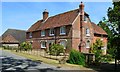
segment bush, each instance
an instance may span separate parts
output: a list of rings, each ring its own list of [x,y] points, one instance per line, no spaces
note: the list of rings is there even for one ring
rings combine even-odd
[[[81,53],[80,52],[75,50],[71,50],[69,57],[69,58],[68,62],[72,64],[76,64],[85,66],[85,56]]]
[[[53,55],[57,55],[55,56],[61,55],[59,54],[64,52],[64,47],[62,45],[58,44],[52,44],[49,49],[50,54]]]
[[[108,54],[106,55],[102,55],[101,58],[100,62],[106,63],[110,61],[112,61],[113,57],[112,59],[112,55]]]
[[[32,48],[32,47],[31,43],[27,42],[24,42],[20,44],[20,50],[25,50],[25,51],[33,49]]]

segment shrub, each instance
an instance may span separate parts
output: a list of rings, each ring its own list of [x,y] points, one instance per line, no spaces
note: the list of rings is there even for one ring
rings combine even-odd
[[[69,57],[69,58],[68,62],[72,64],[76,64],[85,66],[85,58],[83,54],[78,51],[74,50],[71,50]]]
[[[62,45],[58,44],[52,44],[49,49],[50,54],[53,55],[57,55],[55,56],[61,55],[59,54],[64,52],[64,47]]]
[[[32,48],[32,47],[31,43],[27,42],[24,42],[20,44],[20,50],[25,50],[25,51],[33,49]]]

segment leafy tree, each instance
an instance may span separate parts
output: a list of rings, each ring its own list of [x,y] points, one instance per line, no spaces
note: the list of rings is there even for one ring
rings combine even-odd
[[[31,43],[27,42],[24,42],[20,44],[20,50],[25,50],[25,51],[33,49],[32,48],[32,47]]]
[[[98,63],[100,62],[102,54],[102,50],[101,49],[103,46],[103,42],[99,39],[98,38],[94,44],[93,42],[93,46],[92,44],[91,49],[92,47],[91,52],[95,54],[95,62]]]
[[[118,59],[120,59],[120,55],[119,57],[120,53],[120,1],[118,2],[113,2],[113,8],[109,7],[108,12],[107,16],[108,14],[108,19],[110,23],[110,28],[113,34],[113,39],[111,40],[112,48],[113,46],[116,50],[115,51],[117,52],[115,52],[117,60]]]
[[[61,55],[59,54],[64,52],[64,47],[62,45],[58,44],[52,44],[49,49],[51,55],[57,55],[55,56]]]
[[[108,10],[107,17],[108,15],[108,19],[107,21],[104,17],[103,21],[100,21],[98,25],[101,27],[107,32],[108,36],[108,53],[112,54],[113,56],[117,55],[116,56],[119,60],[120,58],[118,55],[120,55],[120,1],[118,2],[113,2],[113,7],[109,7]]]

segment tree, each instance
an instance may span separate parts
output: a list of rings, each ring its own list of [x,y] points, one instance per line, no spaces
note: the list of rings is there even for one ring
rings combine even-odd
[[[118,59],[120,59],[120,55],[119,57],[120,53],[120,1],[118,2],[113,2],[113,8],[109,7],[108,12],[107,16],[108,14],[108,19],[110,23],[110,26],[109,26],[113,34],[113,39],[111,40],[112,48],[113,46],[116,50],[115,51],[116,56],[114,56]]]
[[[98,27],[99,25],[108,35],[108,39],[107,48],[107,52],[113,56],[114,56],[114,52],[115,48],[112,47],[112,42],[111,42],[113,38],[113,34],[110,28],[111,25],[109,21],[104,17],[103,16],[103,20],[98,23]]]
[[[93,42],[93,45],[91,47],[91,52],[95,54],[95,62],[98,63],[100,62],[102,54],[102,50],[101,49],[103,46],[103,42],[99,39],[98,38],[94,44]]]

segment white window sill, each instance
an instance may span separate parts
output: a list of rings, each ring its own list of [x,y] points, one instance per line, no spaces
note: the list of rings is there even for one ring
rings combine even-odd
[[[43,48],[47,48],[45,47],[40,47]]]
[[[29,36],[29,38],[32,38],[32,36]]]
[[[86,36],[90,36],[90,34],[86,34]]]
[[[54,34],[49,34],[49,36],[54,36]]]
[[[65,35],[67,33],[60,33],[60,35]]]
[[[46,35],[41,35],[41,37],[44,37]]]
[[[85,48],[89,48],[91,47],[87,47]]]

